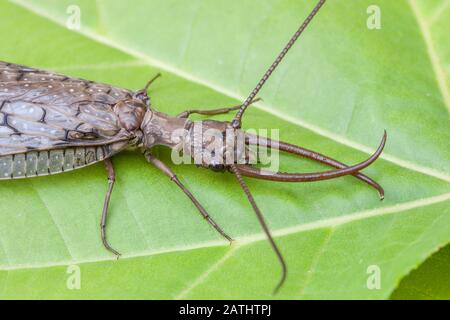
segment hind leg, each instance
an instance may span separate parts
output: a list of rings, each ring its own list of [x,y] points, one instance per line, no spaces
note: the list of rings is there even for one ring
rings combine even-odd
[[[107,250],[119,257],[120,253],[111,247],[106,238],[106,224],[109,205],[111,196],[115,181],[115,173],[113,165],[112,160],[108,158],[104,160],[104,161],[108,176],[108,190],[105,197],[100,226],[101,228],[101,236],[103,244]]]

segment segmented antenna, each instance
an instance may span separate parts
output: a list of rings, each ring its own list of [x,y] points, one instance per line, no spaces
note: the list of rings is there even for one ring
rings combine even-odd
[[[241,119],[243,114],[252,101],[273,72],[289,50],[293,45],[304,30],[312,19],[315,16],[326,0],[319,0],[319,1],[300,27],[299,28],[269,68],[258,83],[251,93],[241,106],[239,110],[231,123],[234,128],[237,129],[241,127]]]
[[[161,77],[161,73],[158,73],[158,74],[153,77],[153,78],[149,80],[143,90],[141,91],[146,92],[147,92],[148,89],[153,82],[160,77]]]

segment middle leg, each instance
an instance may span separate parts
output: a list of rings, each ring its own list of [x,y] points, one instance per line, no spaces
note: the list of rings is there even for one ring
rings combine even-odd
[[[111,247],[106,238],[106,223],[110,200],[115,181],[115,173],[113,165],[112,160],[108,158],[104,160],[104,161],[108,176],[108,189],[107,193],[105,197],[100,226],[101,228],[101,236],[103,244],[107,250],[111,252],[117,256],[117,259],[120,255],[120,253]]]

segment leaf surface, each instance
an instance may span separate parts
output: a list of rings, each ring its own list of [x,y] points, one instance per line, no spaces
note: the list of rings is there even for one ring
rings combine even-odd
[[[386,190],[386,199],[381,203],[374,191],[351,177],[309,184],[286,184],[247,180],[287,260],[290,277],[277,298],[388,298],[402,277],[450,239],[449,185],[450,147],[448,84],[449,40],[441,30],[448,29],[450,9],[435,1],[378,1],[382,14],[382,29],[370,30],[366,27],[368,0],[356,3],[329,1],[261,92],[264,102],[248,110],[243,121],[246,128],[280,129],[280,139],[328,154],[347,163],[359,162],[375,149],[385,128],[390,135],[384,156],[364,172],[378,181]],[[227,232],[237,239],[230,247],[200,218],[190,202],[166,177],[146,163],[139,152],[127,151],[114,158],[118,178],[113,196],[108,229],[109,242],[124,255],[118,262],[101,247],[99,221],[106,184],[105,172],[101,164],[67,174],[0,183],[0,298],[269,298],[279,276],[279,266],[233,176],[213,173],[191,165],[171,166]],[[172,115],[190,108],[212,108],[238,104],[249,92],[314,3],[301,1],[190,1],[136,1],[126,7],[123,1],[19,1],[0,3],[1,59],[138,90],[159,70],[164,76],[150,88],[153,106]],[[282,170],[316,171],[326,167],[290,156],[281,156]],[[76,32],[66,29],[68,4],[80,5],[82,28]],[[81,268],[81,290],[69,290],[67,266],[76,264]],[[381,286],[373,289],[368,283],[373,265],[381,270]],[[170,164],[170,151],[160,148],[155,153]]]
[[[446,300],[450,299],[450,272],[449,268],[450,262],[450,245],[447,245],[435,253],[416,269],[403,279],[391,296],[392,299],[401,300],[399,299],[430,300]]]

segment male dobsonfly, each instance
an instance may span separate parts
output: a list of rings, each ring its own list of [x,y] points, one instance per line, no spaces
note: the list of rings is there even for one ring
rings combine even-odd
[[[195,197],[183,184],[171,169],[153,155],[150,149],[157,145],[167,146],[173,149],[181,147],[190,157],[194,157],[196,148],[202,154],[211,152],[211,140],[206,141],[200,136],[200,149],[195,142],[199,138],[193,121],[189,120],[189,114],[214,115],[238,110],[232,122],[209,120],[199,121],[202,126],[200,135],[211,128],[221,133],[221,163],[211,157],[202,157],[200,165],[216,170],[226,170],[235,175],[239,184],[245,193],[282,267],[282,274],[276,290],[280,288],[286,278],[287,270],[284,260],[245,181],[242,176],[282,182],[302,182],[323,180],[352,175],[376,189],[382,199],[384,192],[380,185],[360,172],[376,160],[382,152],[386,139],[386,132],[375,153],[366,160],[351,167],[319,153],[291,144],[245,133],[241,129],[242,116],[249,105],[257,100],[256,95],[303,31],[325,2],[320,0],[241,106],[211,110],[189,110],[175,116],[156,111],[150,103],[147,90],[154,78],[143,89],[136,92],[90,81],[73,78],[10,63],[0,62],[0,179],[15,179],[59,173],[83,167],[101,161],[106,165],[109,183],[101,219],[101,236],[104,246],[114,254],[119,255],[108,243],[105,232],[109,201],[114,186],[115,174],[111,158],[115,154],[130,146],[140,147],[148,161],[170,178],[190,199],[207,222],[228,240],[233,241],[213,219]],[[311,159],[335,168],[323,172],[301,173],[269,172],[252,165],[249,160],[249,147],[260,145]],[[225,162],[225,154],[244,154],[244,162],[235,160]],[[238,136],[245,136],[241,150],[235,150],[235,141]],[[181,129],[185,133],[175,139],[173,133]]]

